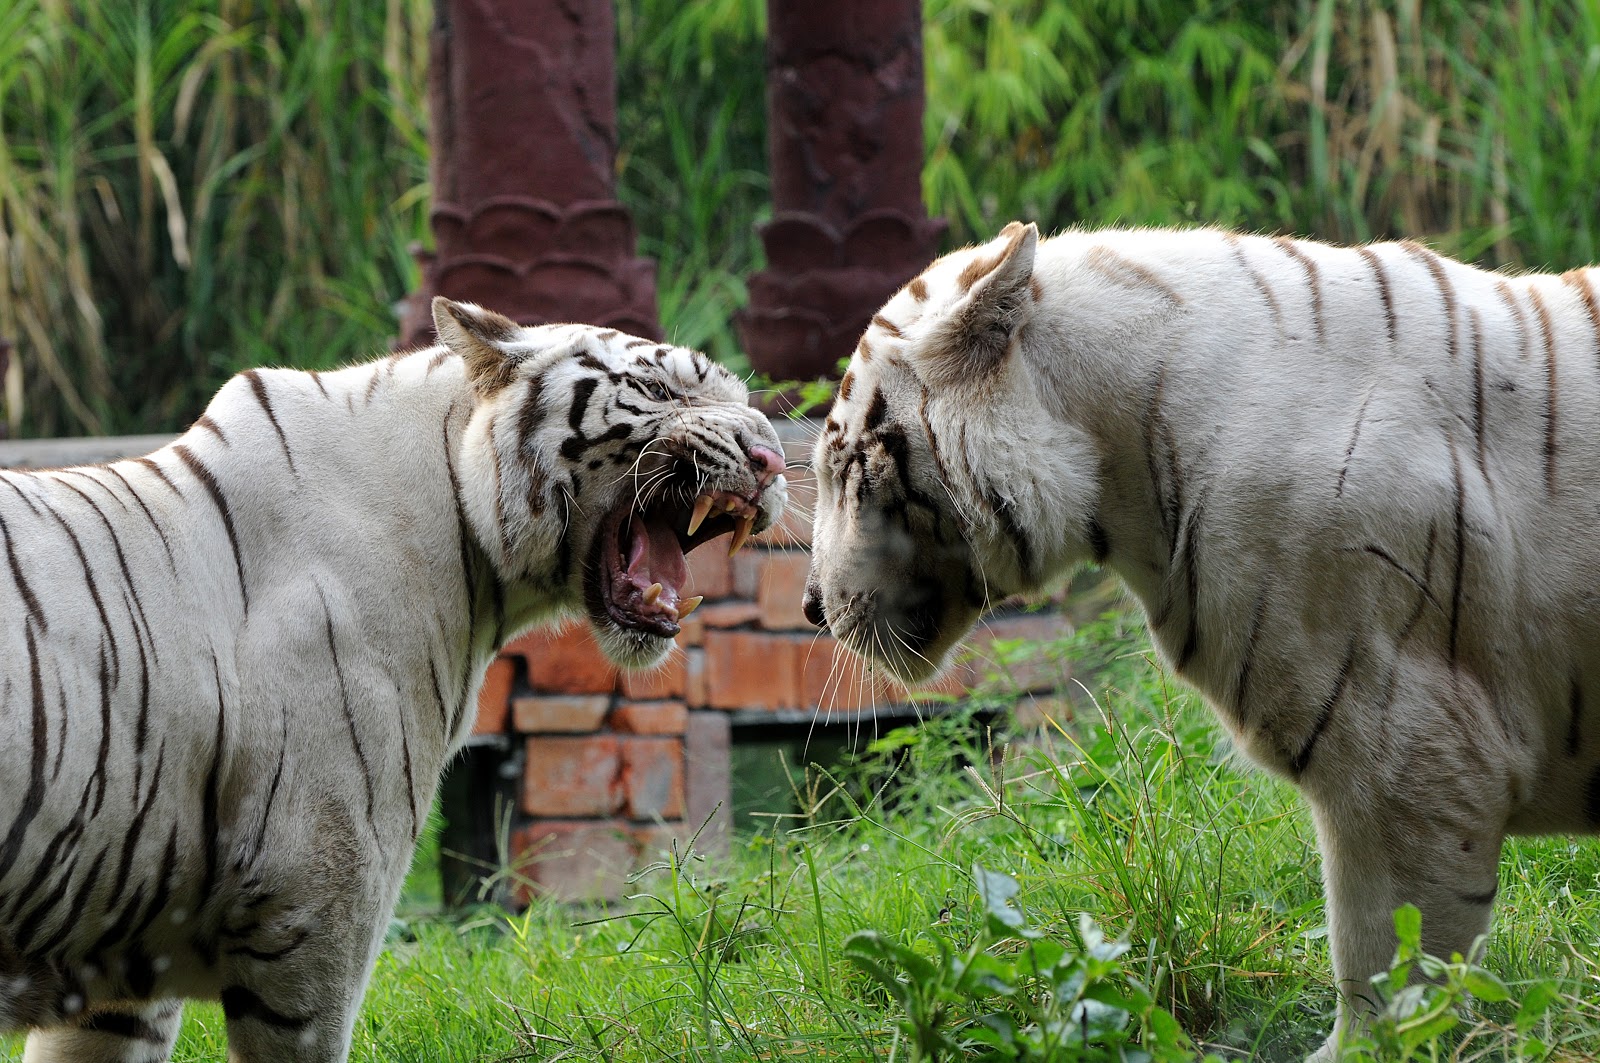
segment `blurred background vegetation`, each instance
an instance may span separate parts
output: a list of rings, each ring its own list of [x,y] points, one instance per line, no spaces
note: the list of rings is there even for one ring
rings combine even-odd
[[[170,430],[188,421],[227,374],[257,363],[333,366],[380,352],[395,331],[393,305],[415,282],[408,246],[427,237],[426,59],[431,0],[0,0],[0,332],[19,344],[5,388],[5,417],[14,435]],[[950,219],[952,244],[984,237],[1015,216],[1056,228],[1079,224],[1218,224],[1349,242],[1406,234],[1485,265],[1566,268],[1600,256],[1600,0],[1533,2],[1266,0],[1194,3],[1162,0],[927,0],[925,15],[928,98],[924,187],[930,211]],[[661,321],[672,338],[742,364],[729,322],[761,253],[753,231],[766,209],[763,73],[764,0],[618,0],[619,172],[623,197],[636,214],[642,253],[660,261]]]

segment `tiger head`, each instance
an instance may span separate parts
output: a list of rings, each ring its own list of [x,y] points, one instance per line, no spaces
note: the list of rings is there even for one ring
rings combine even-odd
[[[462,358],[476,398],[462,441],[458,494],[479,546],[509,587],[530,588],[541,609],[581,608],[607,656],[623,667],[648,667],[666,655],[683,619],[700,601],[687,595],[687,553],[730,533],[729,553],[779,518],[787,495],[782,446],[768,419],[750,407],[743,381],[698,352],[587,325],[522,326],[478,306],[437,298],[432,306],[439,341]]]
[[[903,681],[921,681],[936,672],[988,605],[1014,594],[1039,590],[1085,542],[1080,532],[1092,508],[1095,466],[1087,439],[1063,431],[1048,410],[1032,356],[1023,350],[1042,293],[1035,276],[1036,226],[1011,223],[995,241],[944,256],[890,299],[868,327],[849,364],[813,454],[817,486],[811,569],[803,607],[808,618]]]

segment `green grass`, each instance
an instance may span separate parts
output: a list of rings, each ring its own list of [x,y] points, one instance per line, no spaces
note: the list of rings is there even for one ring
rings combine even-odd
[[[952,991],[955,959],[1009,964],[1032,935],[1079,955],[1084,946],[1083,914],[1127,946],[1103,987],[1129,1000],[1145,989],[1201,1049],[1232,1058],[1295,1059],[1325,1036],[1333,1004],[1314,842],[1307,816],[1290,788],[1240,765],[1220,741],[1208,713],[1150,662],[1140,629],[1119,619],[1037,651],[1070,656],[1095,691],[1041,734],[1009,740],[1004,758],[991,758],[961,712],[884,736],[864,761],[816,781],[800,811],[740,837],[727,861],[664,860],[626,903],[585,912],[541,903],[518,917],[487,910],[453,920],[423,915],[397,921],[360,1015],[352,1058],[359,1061],[580,1060],[651,1063],[667,1060],[916,1059],[905,1007],[846,952],[846,939],[863,930],[925,959],[946,983],[937,1023],[957,1043],[968,1042],[985,1014],[1025,1015],[1041,998]],[[1511,985],[1512,1002],[1485,1004],[1410,1055],[1391,1049],[1369,1059],[1584,1059],[1600,1054],[1600,1014],[1594,992],[1600,937],[1600,846],[1560,838],[1517,840],[1507,847],[1494,936],[1484,965]],[[176,1059],[222,1059],[224,1029],[215,1007],[194,1006]],[[980,867],[1016,880],[1020,929],[997,934],[975,875]],[[1552,1009],[1515,1032],[1517,1001],[1554,990]],[[1100,1058],[1072,1053],[1019,1058]],[[1007,698],[1001,682],[985,696]]]

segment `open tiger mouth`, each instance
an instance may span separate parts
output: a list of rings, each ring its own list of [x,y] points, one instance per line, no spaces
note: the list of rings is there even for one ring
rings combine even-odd
[[[701,603],[701,596],[683,597],[688,578],[687,553],[730,532],[729,556],[742,547],[756,526],[760,513],[757,501],[726,491],[710,490],[689,499],[670,497],[681,492],[661,492],[669,496],[641,509],[631,501],[611,513],[603,523],[596,541],[597,562],[590,596],[598,598],[606,616],[618,627],[665,638],[676,636],[681,622]]]

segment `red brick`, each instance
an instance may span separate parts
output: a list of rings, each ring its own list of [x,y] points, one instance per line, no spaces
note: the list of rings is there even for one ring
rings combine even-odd
[[[705,650],[697,647],[684,650],[685,676],[685,689],[684,700],[689,707],[698,708],[707,705],[708,689],[706,657]]]
[[[688,554],[688,579],[683,596],[703,595],[707,599],[725,598],[732,590],[732,565],[727,553],[728,539],[724,537],[710,542]]]
[[[612,730],[619,733],[643,735],[682,735],[685,731],[687,720],[687,707],[682,701],[663,700],[625,702],[618,705],[611,715],[609,722]]]
[[[775,550],[769,552],[760,578],[757,599],[762,627],[769,630],[815,630],[802,611],[803,599],[810,566],[810,557],[808,553],[796,550]]]
[[[913,700],[907,688],[880,671],[873,673],[862,659],[829,637],[816,638],[815,645],[803,662],[802,693],[806,703],[822,710],[855,711]],[[971,669],[963,663],[958,663],[943,674],[938,681],[919,684],[914,688],[918,692],[960,696],[966,692],[971,683]]]
[[[608,816],[620,812],[625,802],[621,743],[616,736],[603,734],[583,737],[538,737],[527,740],[523,800],[523,810],[534,816]]]
[[[514,661],[504,658],[498,658],[490,663],[479,693],[477,713],[472,732],[475,735],[505,734],[510,711],[510,697],[515,671]]]
[[[694,828],[687,821],[674,821],[662,823],[632,826],[630,833],[639,850],[640,865],[670,862],[675,847],[680,862],[687,856],[687,843],[694,833]],[[703,836],[697,843],[696,851],[707,852],[702,846],[706,840]]]
[[[512,706],[515,729],[523,733],[582,733],[598,731],[610,706],[610,695],[542,695],[518,698],[513,701]]]
[[[691,833],[700,831],[697,847],[704,853],[725,854],[728,848],[728,837],[733,817],[731,802],[731,726],[726,713],[712,712],[689,712],[685,740],[686,825]]]
[[[684,809],[683,762],[683,741],[676,737],[654,737],[629,736],[619,739],[622,756],[622,780],[628,816],[637,820],[669,820],[682,818]]]
[[[828,636],[820,636],[802,660],[802,697],[805,703],[823,710],[853,711],[874,706],[881,700],[876,690],[876,680],[871,677],[864,662]]]
[[[680,631],[674,640],[680,648],[697,647],[703,644],[703,634],[705,626],[699,610],[687,618],[680,621]]]
[[[684,697],[686,676],[683,651],[675,648],[658,668],[647,671],[623,671],[620,676],[620,691],[625,697],[643,700]]]
[[[515,831],[512,836],[512,851],[516,858],[516,899],[523,904],[532,896],[551,896],[562,901],[617,900],[627,891],[627,877],[637,861],[638,841],[620,823],[585,821],[542,821]]]
[[[523,656],[527,662],[529,681],[535,691],[543,693],[596,694],[613,692],[617,682],[617,670],[601,653],[586,624],[573,624],[559,631],[535,631],[508,645],[503,652]]]
[[[760,616],[760,607],[753,602],[736,599],[702,607],[697,616],[706,628],[729,628],[755,622]]]
[[[707,630],[706,637],[707,704],[715,708],[732,709],[760,708],[765,709],[798,708],[807,705],[802,692],[802,656],[812,642],[812,636],[755,632]]]

